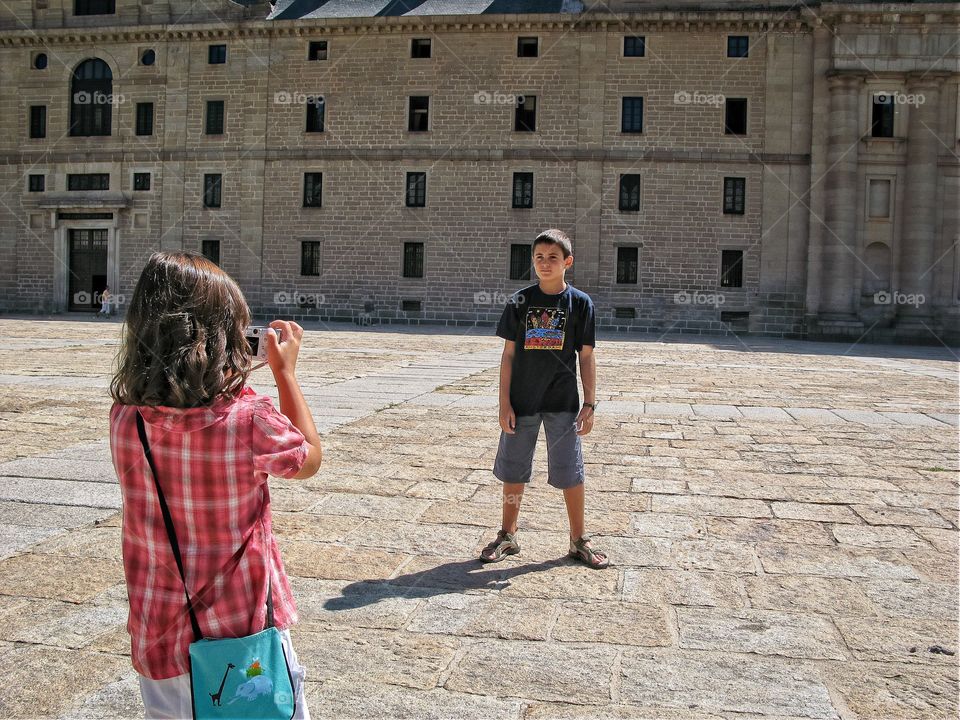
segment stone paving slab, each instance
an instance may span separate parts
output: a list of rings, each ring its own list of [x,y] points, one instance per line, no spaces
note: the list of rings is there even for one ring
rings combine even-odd
[[[546,485],[546,455],[541,445],[521,511],[521,554],[491,567],[473,559],[499,520],[500,485],[490,473],[498,435],[496,405],[500,341],[486,335],[441,330],[331,327],[309,328],[298,370],[324,439],[325,466],[309,481],[271,480],[275,527],[302,616],[292,638],[306,666],[312,716],[336,718],[619,718],[623,720],[949,718],[957,715],[957,656],[929,650],[957,651],[957,362],[946,349],[835,345],[772,340],[600,338],[597,426],[583,441],[587,470],[587,529],[613,558],[614,568],[596,573],[568,559],[562,496]],[[117,348],[118,323],[44,322],[31,325],[0,320],[0,450],[0,651],[0,717],[133,717],[142,714],[125,626],[126,597],[120,558],[119,490],[110,473],[106,363],[75,362]],[[53,673],[54,696],[23,683]],[[260,369],[251,384],[278,400],[267,374]]]

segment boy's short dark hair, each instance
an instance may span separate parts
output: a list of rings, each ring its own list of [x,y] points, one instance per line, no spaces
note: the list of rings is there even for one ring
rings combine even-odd
[[[533,244],[534,249],[539,244],[557,245],[561,250],[565,260],[573,254],[572,249],[572,242],[567,234],[558,229],[548,229],[538,235]]]

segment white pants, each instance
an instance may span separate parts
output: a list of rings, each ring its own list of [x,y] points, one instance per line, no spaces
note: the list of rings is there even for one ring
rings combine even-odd
[[[155,680],[139,676],[140,689],[145,711],[145,717],[149,719],[178,720],[189,720],[193,717],[189,674],[186,673],[172,678]],[[280,630],[281,641],[288,658],[296,699],[296,709],[292,720],[311,720],[305,699],[305,670],[300,664],[291,644],[289,630]]]

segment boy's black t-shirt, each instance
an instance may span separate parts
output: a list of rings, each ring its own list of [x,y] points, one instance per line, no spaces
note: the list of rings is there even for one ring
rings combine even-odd
[[[495,332],[499,337],[516,342],[510,386],[510,401],[516,416],[548,412],[579,411],[579,395],[577,381],[577,353],[584,345],[595,346],[594,305],[589,296],[568,283],[564,291],[556,295],[545,294],[537,284],[514,293],[504,310]]]

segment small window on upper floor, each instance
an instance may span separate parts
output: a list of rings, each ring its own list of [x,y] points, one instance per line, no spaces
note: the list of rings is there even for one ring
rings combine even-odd
[[[624,57],[645,57],[645,36],[625,36],[623,53]]]
[[[535,37],[520,37],[518,40],[517,57],[539,57],[539,38]]]
[[[411,58],[418,59],[427,59],[431,57],[431,38],[416,38],[411,41]]]
[[[308,48],[308,61],[322,61],[328,59],[328,42],[324,40],[322,41],[310,41]]]
[[[74,5],[74,16],[104,15],[115,14],[115,0],[75,0]]]
[[[732,35],[727,37],[727,57],[736,58],[743,58],[748,57],[749,49],[749,37],[744,35]]]
[[[227,46],[224,44],[216,44],[208,46],[208,64],[225,64],[227,60]]]

